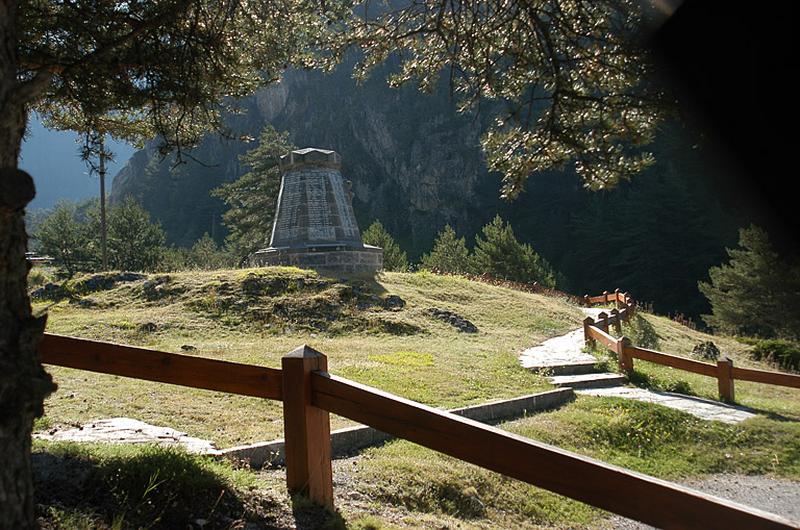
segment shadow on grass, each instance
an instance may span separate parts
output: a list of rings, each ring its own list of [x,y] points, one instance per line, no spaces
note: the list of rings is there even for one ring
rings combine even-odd
[[[332,511],[314,503],[307,498],[301,495],[292,495],[292,512],[294,519],[294,523],[297,530],[346,530],[350,528],[338,511]]]
[[[660,345],[660,341],[661,337],[653,325],[639,314],[636,314],[631,322],[625,323],[623,329],[625,334],[631,339],[632,343],[639,347],[651,349],[658,349]]]
[[[176,450],[151,446],[51,444],[31,455],[38,516],[42,528],[99,528],[130,529],[147,528],[158,529],[179,528],[228,529],[254,522],[260,528],[288,528],[288,508],[283,500],[257,490],[249,472],[235,470],[228,464]]]
[[[668,392],[683,394],[687,396],[696,396],[689,383],[683,380],[679,380],[665,381],[639,371],[635,370],[628,373],[629,382],[635,386],[648,390]]]

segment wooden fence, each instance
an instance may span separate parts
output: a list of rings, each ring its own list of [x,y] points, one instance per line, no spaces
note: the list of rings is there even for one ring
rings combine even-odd
[[[334,413],[476,465],[621,515],[663,528],[700,529],[787,529],[795,527],[791,521],[769,513],[566,451],[329,374],[326,356],[304,345],[283,357],[281,370],[54,335],[46,333],[39,349],[43,363],[129,377],[283,401],[287,484],[289,490],[307,495],[315,502],[333,508],[333,496],[329,414]]]
[[[615,338],[608,333],[609,326],[613,326],[618,334],[621,334],[621,323],[630,319],[635,310],[635,303],[629,294],[620,293],[619,289],[612,293],[607,292],[595,297],[584,296],[584,301],[587,306],[599,303],[608,304],[613,303],[617,306],[608,313],[601,312],[596,320],[588,316],[584,321],[584,335],[587,346],[592,347],[598,342],[617,354],[620,371],[627,373],[634,371],[634,358],[715,378],[717,379],[720,400],[733,403],[735,399],[734,380],[741,380],[796,388],[800,388],[800,375],[736,367],[731,359],[726,357],[717,361],[716,365],[678,356],[634,346],[627,337]]]

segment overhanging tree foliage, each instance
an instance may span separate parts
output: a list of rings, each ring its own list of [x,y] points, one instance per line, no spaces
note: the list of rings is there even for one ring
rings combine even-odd
[[[481,140],[490,169],[503,173],[503,195],[510,198],[518,195],[532,172],[561,167],[571,161],[587,187],[594,189],[608,187],[648,166],[653,157],[630,148],[631,144],[645,144],[651,141],[664,106],[664,98],[649,79],[652,67],[643,44],[649,11],[645,3],[632,0],[463,0],[459,1],[423,0],[385,5],[367,0],[362,15],[348,19],[351,31],[344,34],[344,43],[357,43],[366,54],[358,72],[362,75],[398,50],[403,58],[401,71],[389,79],[394,86],[414,81],[424,90],[430,90],[446,74],[461,99],[461,109],[479,109],[497,116],[495,123]]]
[[[104,116],[114,116],[120,128],[135,121],[147,121],[164,150],[191,146],[206,129],[220,126],[219,116],[225,106],[275,78],[286,64],[309,64],[316,39],[323,39],[342,4],[331,2],[327,9],[315,3],[298,0],[243,2],[232,0],[168,0],[148,2],[28,1],[0,1],[0,132],[0,368],[0,528],[26,528],[35,527],[30,466],[31,432],[34,418],[42,413],[43,398],[55,387],[39,361],[37,346],[44,329],[46,319],[33,317],[26,289],[26,238],[23,211],[35,194],[32,178],[16,168],[28,113],[33,108],[48,118],[78,110],[87,118],[83,124]]]

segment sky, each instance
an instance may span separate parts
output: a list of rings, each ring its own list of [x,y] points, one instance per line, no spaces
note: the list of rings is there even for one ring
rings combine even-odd
[[[77,133],[47,130],[40,122],[35,114],[31,114],[27,135],[22,147],[20,167],[33,175],[37,193],[35,199],[29,204],[29,209],[50,208],[61,198],[76,201],[99,196],[99,178],[95,175],[90,176],[86,164],[80,159],[78,137]],[[108,164],[107,177],[107,194],[110,190],[112,178],[124,165],[135,151],[134,147],[124,143],[110,141],[106,144],[115,154],[115,162]]]

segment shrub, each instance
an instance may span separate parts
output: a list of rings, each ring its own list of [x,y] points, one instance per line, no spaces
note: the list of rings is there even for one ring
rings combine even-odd
[[[122,202],[111,207],[108,213],[108,253],[109,265],[112,269],[139,271],[151,271],[157,269],[160,263],[162,251],[166,236],[159,223],[151,221],[149,213],[137,202],[133,198],[129,197]]]
[[[800,371],[800,343],[786,340],[775,339],[773,340],[765,340],[759,341],[750,353],[751,357],[756,360],[771,362],[784,369],[791,370]]]
[[[712,314],[702,316],[706,323],[716,330],[731,334],[749,335],[764,338],[784,338],[797,339],[800,335],[800,300],[796,295],[800,287],[800,264],[782,259],[774,248],[764,230],[755,226],[740,230],[739,248],[726,249],[730,259],[728,263],[709,269],[710,282],[699,282],[698,287],[711,304]]]
[[[635,314],[634,318],[628,322],[623,324],[623,331],[626,336],[631,339],[632,343],[637,346],[644,348],[658,349],[660,345],[660,337],[652,324],[639,314]]]
[[[91,231],[87,231],[87,226],[78,220],[76,204],[68,202],[59,202],[51,214],[46,217],[40,224],[34,236],[39,242],[41,252],[54,258],[56,264],[62,267],[70,277],[80,270],[86,270],[85,264],[90,258],[91,252],[88,243],[91,237]]]
[[[232,266],[234,261],[233,255],[218,247],[215,241],[210,237],[208,233],[204,233],[186,254],[186,263],[189,268],[208,270],[218,269]]]
[[[51,271],[40,267],[33,267],[28,275],[28,287],[31,289],[44,286],[45,284],[53,282],[55,278]]]

